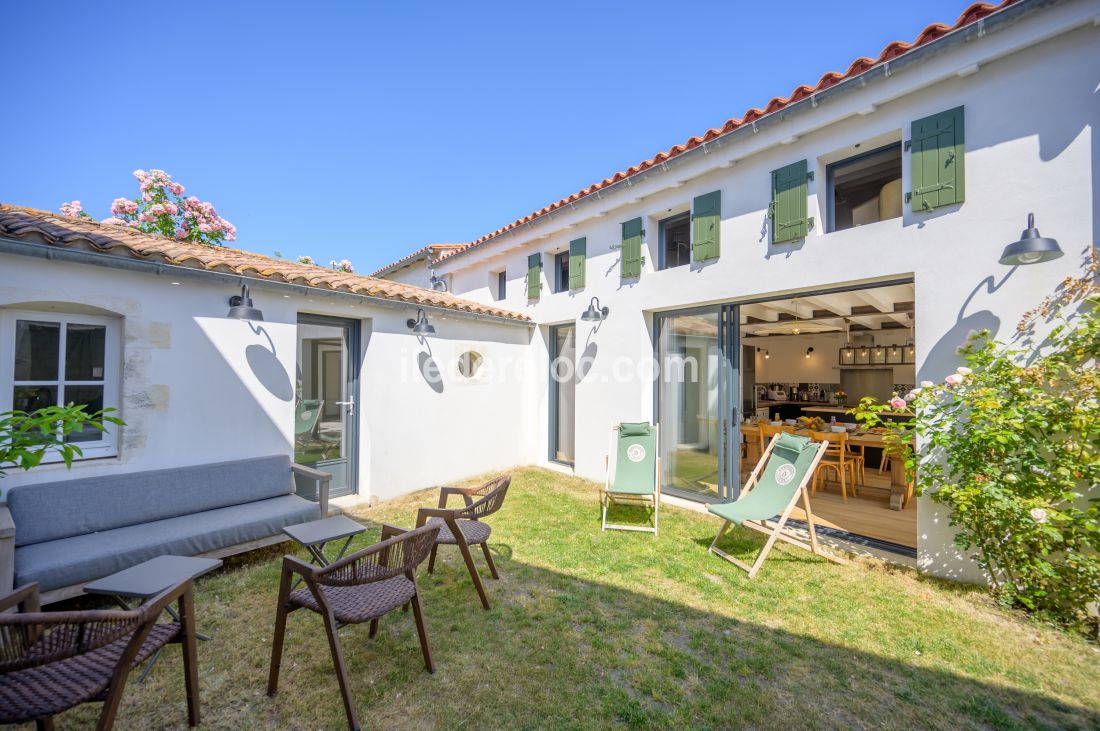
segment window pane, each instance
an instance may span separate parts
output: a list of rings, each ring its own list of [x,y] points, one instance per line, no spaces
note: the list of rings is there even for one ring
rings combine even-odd
[[[57,386],[15,386],[13,394],[13,410],[19,411],[30,412],[43,408],[57,405]]]
[[[86,412],[92,413],[103,409],[103,386],[67,386],[65,390],[65,399],[67,403],[86,406]],[[90,425],[85,427],[83,431],[74,432],[67,437],[65,441],[76,443],[102,440],[102,432]]]
[[[60,325],[56,323],[21,320],[16,320],[15,380],[58,380],[59,345]]]
[[[105,327],[94,325],[71,324],[67,325],[65,380],[102,380],[104,376]]]
[[[718,382],[722,356],[719,345],[719,317],[717,312],[666,317],[661,320],[660,343],[661,371],[659,395],[663,484],[683,490],[715,497],[719,496],[719,470],[720,424]]]

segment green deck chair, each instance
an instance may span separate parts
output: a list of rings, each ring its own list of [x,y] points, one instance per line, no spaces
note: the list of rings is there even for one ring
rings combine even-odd
[[[708,550],[749,573],[749,579],[754,578],[777,540],[783,540],[839,564],[845,562],[820,551],[808,493],[807,486],[828,446],[828,442],[815,443],[808,438],[781,432],[773,437],[742,490],[740,498],[736,502],[708,505],[708,511],[723,519],[723,523]],[[732,523],[769,535],[768,540],[751,566],[717,548],[718,542]],[[800,495],[806,515],[810,544],[783,530]],[[773,527],[769,527],[766,521],[779,516]]]
[[[321,416],[322,400],[310,399],[305,399],[299,402],[295,410],[295,440],[297,444],[304,446],[311,442]]]
[[[660,498],[660,459],[658,451],[658,427],[645,422],[639,423],[622,423],[612,428],[606,465],[606,478],[601,497],[603,530],[612,529],[651,532],[657,535]],[[652,525],[641,526],[637,525],[607,524],[607,511],[610,504],[626,504],[651,506]]]

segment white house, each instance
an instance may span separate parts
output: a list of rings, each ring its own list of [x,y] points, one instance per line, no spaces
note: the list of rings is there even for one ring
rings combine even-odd
[[[1080,266],[1082,254],[1097,241],[1100,4],[1092,0],[972,5],[952,26],[930,25],[911,43],[891,43],[874,59],[857,59],[845,73],[831,73],[724,124],[495,231],[440,259],[433,270],[459,296],[528,314],[537,325],[537,410],[523,420],[537,429],[535,451],[544,464],[601,479],[609,424],[649,418],[661,424],[666,491],[705,501],[736,496],[741,465],[737,423],[756,414],[838,416],[815,403],[840,390],[883,398],[922,380],[940,380],[958,365],[956,350],[970,332],[986,328],[1007,339],[1021,316]],[[819,494],[819,502],[837,528],[916,553],[920,567],[945,576],[972,575],[952,549],[946,518],[926,499],[892,515],[873,502],[886,496],[870,488],[857,500],[832,506]],[[1065,257],[1032,266],[1008,266],[998,263],[1005,245],[1018,239],[1031,212],[1044,234],[1060,241]],[[699,364],[699,379],[654,377],[640,364],[686,354]],[[549,361],[560,354],[577,363],[576,378],[562,385],[549,377]],[[598,324],[577,319],[595,298],[610,314]],[[876,453],[868,458],[868,483],[879,479]]]
[[[480,372],[465,377],[456,368],[464,352],[474,350],[484,359],[524,361],[530,358],[531,323],[524,316],[441,293],[233,250],[176,242],[115,227],[2,204],[0,216],[0,412],[74,401],[118,408],[127,425],[100,442],[81,443],[86,457],[72,471],[75,476],[150,469],[286,453],[334,473],[333,495],[357,492],[368,499],[384,499],[466,474],[475,474],[532,461],[533,429],[520,428],[517,413],[534,408],[535,394],[520,372],[489,382]],[[262,321],[228,318],[229,300],[246,283]],[[5,486],[58,479],[59,463],[4,478]],[[420,311],[438,331],[430,338],[417,337],[408,324]],[[73,357],[88,361],[71,375]]]
[[[602,480],[609,426],[620,421],[653,420],[661,425],[665,491],[701,501],[735,498],[749,453],[742,457],[741,421],[759,413],[843,417],[835,393],[883,395],[924,379],[938,380],[957,366],[955,350],[972,330],[987,328],[1007,338],[1018,318],[1076,268],[1097,237],[1097,94],[1100,76],[1100,1],[1023,1],[971,6],[952,26],[930,26],[912,43],[898,43],[724,124],[470,243],[422,249],[369,278],[232,250],[191,245],[9,205],[0,205],[0,411],[71,401],[117,407],[126,425],[103,440],[84,442],[86,457],[71,472],[81,476],[285,453],[333,473],[337,490],[375,500],[478,473],[529,463]],[[970,579],[973,570],[954,550],[946,518],[926,499],[893,511],[874,449],[867,456],[860,492],[846,501],[829,485],[814,501],[839,535],[915,556],[924,571]],[[1066,256],[1026,267],[999,264],[1004,246],[1018,239],[1030,212]],[[59,464],[4,478],[12,486],[58,479]],[[243,284],[263,319],[227,316]]]

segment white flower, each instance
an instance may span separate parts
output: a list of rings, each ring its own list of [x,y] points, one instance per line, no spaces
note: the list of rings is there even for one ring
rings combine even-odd
[[[923,388],[931,388],[934,386],[933,382],[925,380],[920,383],[920,387]]]
[[[965,367],[959,367],[956,372],[960,375],[964,376],[968,376],[972,373],[972,369]]]
[[[1042,508],[1034,508],[1030,510],[1031,517],[1038,523],[1045,523],[1047,519],[1047,511]]]

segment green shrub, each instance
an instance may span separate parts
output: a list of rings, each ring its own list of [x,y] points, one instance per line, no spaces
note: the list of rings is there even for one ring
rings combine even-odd
[[[1063,284],[1063,292],[1080,295],[1078,312],[1070,318],[1062,314],[1067,302],[1051,297],[1020,326],[1025,333],[1041,313],[1056,323],[1041,346],[1027,349],[1011,348],[990,339],[987,332],[974,335],[963,351],[967,364],[941,384],[922,383],[908,399],[916,407],[917,463],[920,487],[934,501],[950,508],[958,547],[970,551],[988,575],[993,589],[1006,603],[1017,604],[1065,625],[1084,622],[1087,603],[1100,601],[1100,368],[1100,300],[1092,285],[1072,291]]]
[[[80,447],[65,440],[69,435],[88,426],[102,431],[106,430],[106,423],[122,425],[122,420],[111,415],[113,408],[93,413],[86,412],[84,406],[71,405],[65,406],[53,406],[31,412],[15,411],[0,413],[0,477],[4,476],[5,470],[14,467],[28,470],[40,464],[46,454],[55,453],[70,467],[74,458],[82,455]]]

